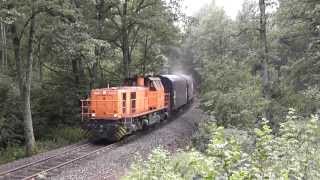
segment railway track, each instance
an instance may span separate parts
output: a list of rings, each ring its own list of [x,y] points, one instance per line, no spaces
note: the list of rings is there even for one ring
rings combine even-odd
[[[57,154],[35,161],[9,170],[4,172],[0,172],[0,180],[13,180],[20,179],[24,180],[33,179],[37,179],[37,178],[41,179],[54,175],[54,171],[62,167],[76,162],[98,152],[109,150],[113,149],[119,146],[121,142],[116,143],[105,146],[99,145],[93,145],[89,143],[85,143],[68,149],[61,153]]]

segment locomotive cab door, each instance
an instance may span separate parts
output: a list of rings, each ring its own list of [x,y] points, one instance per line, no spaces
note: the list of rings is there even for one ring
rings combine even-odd
[[[158,109],[163,107],[164,105],[164,89],[162,84],[160,78],[149,78],[149,110]]]

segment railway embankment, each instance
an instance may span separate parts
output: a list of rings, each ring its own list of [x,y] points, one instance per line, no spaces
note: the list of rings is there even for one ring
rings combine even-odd
[[[87,156],[86,157],[65,165],[51,171],[44,173],[36,178],[64,179],[117,179],[126,173],[132,162],[134,162],[136,155],[139,154],[143,157],[145,157],[155,148],[160,146],[173,153],[190,145],[190,140],[197,127],[197,123],[203,118],[204,114],[198,107],[198,103],[194,103],[193,105],[172,120],[151,128],[149,130],[141,132],[133,136],[126,138],[126,141],[119,147],[106,150],[98,151]],[[41,161],[45,159],[59,155],[66,152],[71,149],[73,149],[82,143],[79,143],[54,150],[10,163],[0,166],[0,172],[4,172],[33,163],[37,161]]]

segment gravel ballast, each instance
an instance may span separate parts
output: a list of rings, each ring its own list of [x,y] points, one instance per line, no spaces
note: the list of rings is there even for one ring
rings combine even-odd
[[[156,128],[150,132],[134,140],[130,141],[126,144],[111,151],[101,153],[96,156],[81,162],[77,166],[71,167],[65,167],[59,175],[51,178],[59,180],[63,179],[67,180],[76,179],[95,179],[99,180],[106,179],[118,179],[125,174],[133,161],[136,153],[146,156],[155,148],[161,146],[173,153],[178,149],[182,149],[189,145],[190,145],[190,138],[196,129],[196,125],[204,116],[203,112],[197,107],[197,102],[195,104],[174,120],[165,124],[158,128]]]
[[[118,179],[125,174],[133,161],[136,154],[138,153],[144,157],[147,157],[150,152],[155,148],[160,146],[174,153],[179,149],[182,149],[190,145],[190,138],[196,129],[196,125],[203,118],[204,114],[197,106],[198,103],[194,103],[191,107],[178,117],[173,120],[160,125],[160,126],[152,128],[146,132],[139,133],[136,135],[128,138],[128,142],[114,149],[103,152],[100,152],[76,163],[59,169],[59,170],[52,173],[49,179],[55,179],[59,180],[63,179],[68,180],[95,179]],[[27,162],[45,157],[63,150],[65,148],[62,148],[29,158],[23,159],[6,165],[0,166],[0,172],[9,168],[15,167]]]

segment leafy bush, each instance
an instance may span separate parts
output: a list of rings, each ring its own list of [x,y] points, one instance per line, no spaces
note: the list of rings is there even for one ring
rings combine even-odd
[[[62,112],[59,110],[63,108],[60,101],[55,101],[59,98],[52,93],[49,93],[43,89],[34,87],[36,92],[33,95],[33,101],[37,102],[33,104],[33,121],[34,123],[37,142],[37,151],[42,152],[46,151],[76,142],[86,138],[85,132],[77,126],[80,122],[80,118],[73,114],[79,114],[78,109],[78,101],[72,105],[65,105],[69,107],[67,110],[71,115],[62,117],[66,112]],[[0,164],[16,160],[25,156],[23,144],[24,144],[24,136],[22,118],[19,106],[20,100],[18,89],[14,84],[12,79],[6,76],[0,74],[0,156]],[[62,119],[67,118],[74,115],[73,119],[67,122]],[[58,123],[59,128],[56,127]],[[69,126],[65,125],[69,123]]]
[[[77,142],[86,138],[87,135],[86,134],[84,130],[80,128],[68,127],[59,127],[61,128],[57,128],[49,130],[48,134],[41,139],[46,140],[47,140],[55,142],[58,144],[64,145],[72,143]]]
[[[196,131],[191,140],[192,140],[192,143],[197,150],[201,152],[205,152],[207,148],[211,138],[211,133],[212,135],[214,130],[216,126],[216,124],[215,123],[208,121],[211,119],[209,118],[208,120],[204,121],[206,123],[201,123],[199,126],[199,127],[198,131]]]
[[[1,149],[0,152],[0,164],[6,163],[12,161],[25,157],[25,151],[24,147],[18,146],[9,146],[4,149]]]
[[[171,161],[169,154],[167,151],[160,148],[155,148],[149,156],[147,161],[145,161],[139,156],[137,156],[136,164],[132,167],[132,173],[129,175],[123,178],[123,179],[128,180],[140,180],[161,179],[172,180],[181,179],[175,173],[174,174],[175,170],[174,166],[170,165]]]
[[[279,135],[274,135],[267,120],[263,120],[260,128],[255,128],[253,138],[252,148],[248,150],[245,144],[238,140],[237,135],[230,135],[225,128],[214,125],[210,125],[211,138],[206,150],[204,153],[193,150],[186,152],[179,152],[174,156],[170,156],[166,150],[160,149],[155,149],[146,161],[141,159],[132,165],[131,171],[122,179],[229,179],[233,180],[244,179],[320,179],[320,151],[319,147],[320,143],[320,124],[318,116],[312,116],[311,118],[305,119],[296,115],[295,110],[290,109],[285,122],[280,125]]]
[[[226,58],[221,62],[208,62],[208,68],[203,72],[211,72],[204,75],[204,86],[202,87],[201,106],[207,113],[215,116],[217,120],[217,125],[230,126],[240,125],[243,127],[252,127],[253,125],[262,114],[268,102],[263,97],[259,79],[252,76],[247,64],[238,62],[232,59]]]
[[[65,128],[60,128],[52,129],[47,132],[47,134],[37,141],[37,152],[43,152],[47,151],[67,145],[73,143],[78,142],[86,138],[88,136],[87,135],[84,130],[80,128],[64,127]],[[0,149],[0,164],[6,163],[12,161],[22,158],[26,156],[25,151],[25,147],[13,144],[6,147],[7,148]]]
[[[12,79],[8,77],[3,75],[0,72],[0,149],[9,146],[14,146],[14,145],[22,143],[24,141],[23,134],[23,129],[22,124],[21,115],[19,111],[19,104],[20,100],[17,87],[14,84]]]

